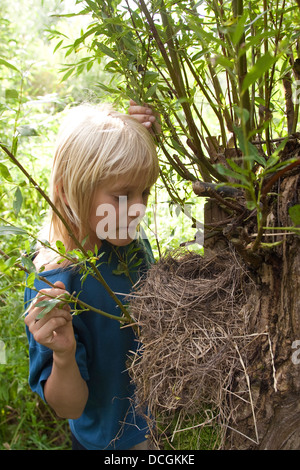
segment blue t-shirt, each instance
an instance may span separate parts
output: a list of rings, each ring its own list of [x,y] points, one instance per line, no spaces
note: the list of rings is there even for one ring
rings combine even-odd
[[[129,355],[137,349],[138,341],[131,327],[122,328],[122,324],[92,311],[87,311],[73,316],[73,326],[77,343],[76,358],[81,375],[87,383],[89,391],[88,401],[81,417],[75,420],[69,420],[71,431],[82,446],[90,450],[125,450],[145,440],[148,429],[144,418],[135,411],[134,396],[134,387],[126,369]],[[125,296],[132,290],[132,284],[138,280],[142,271],[145,271],[153,260],[151,249],[147,240],[133,241],[128,247],[113,247],[105,241],[98,252],[99,258],[98,268],[109,286],[124,303]],[[67,292],[79,294],[79,298],[90,305],[114,315],[120,315],[120,309],[101,284],[89,274],[82,284],[82,273],[70,268],[45,271],[40,274],[54,284],[57,280],[64,282]],[[30,362],[29,383],[32,390],[40,395],[45,400],[43,387],[52,370],[52,351],[37,343],[26,327],[29,344],[29,356]],[[25,288],[25,308],[36,295],[35,291]],[[49,288],[44,282],[35,280],[36,289]],[[139,250],[131,249],[138,246]]]

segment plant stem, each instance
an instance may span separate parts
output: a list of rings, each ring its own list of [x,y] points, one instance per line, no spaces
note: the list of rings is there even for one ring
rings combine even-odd
[[[244,79],[247,74],[247,60],[246,51],[239,56],[237,63],[237,72],[239,83],[240,101],[240,105],[243,110],[247,110],[249,114],[249,118],[244,122],[245,134],[246,139],[248,139],[251,130],[250,125],[251,120],[250,117],[251,110],[249,89],[248,88],[242,93],[242,87]],[[242,16],[244,12],[243,5],[243,0],[232,0],[233,11],[234,17],[238,18]],[[243,33],[236,47],[236,52],[238,56],[240,50],[245,42],[245,34]],[[242,117],[244,114],[242,111]]]

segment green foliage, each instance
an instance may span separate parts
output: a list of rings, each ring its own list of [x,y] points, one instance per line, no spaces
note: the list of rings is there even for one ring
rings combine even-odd
[[[213,423],[214,418],[215,418],[213,413],[210,409],[206,409],[206,416],[197,413],[193,416],[187,417],[183,420],[180,412],[177,412],[169,426],[160,436],[161,444],[165,450],[179,450],[183,449],[192,450],[209,450],[218,449],[220,438],[220,430],[214,423],[211,425],[205,424],[210,418]],[[162,427],[159,418],[158,421],[158,428]]]
[[[252,247],[255,251],[259,246],[267,214],[266,183],[270,175],[291,164],[293,160],[280,162],[278,141],[285,142],[285,138],[297,129],[299,109],[298,97],[299,77],[297,62],[299,55],[299,9],[295,2],[279,2],[251,1],[246,3],[241,0],[222,2],[208,1],[197,3],[185,1],[179,3],[163,0],[158,2],[139,0],[133,2],[108,0],[97,2],[77,0],[76,4],[83,9],[78,14],[89,17],[90,22],[73,43],[64,42],[67,56],[76,56],[78,50],[86,49],[85,57],[65,70],[66,74],[80,73],[96,64],[112,75],[111,85],[100,82],[98,86],[111,94],[116,101],[131,98],[140,103],[150,102],[159,112],[162,118],[162,135],[157,136],[161,152],[162,178],[173,202],[184,205],[187,200],[180,200],[172,182],[174,169],[179,176],[180,184],[197,179],[237,187],[245,193],[247,211],[256,211],[258,236]],[[250,212],[244,214],[246,220]]]
[[[24,333],[23,310],[20,288],[10,283],[8,292],[1,292],[0,322],[1,334],[1,340],[5,346],[5,358],[2,357],[0,365],[0,450],[20,450],[29,449],[33,450],[60,449],[66,449],[70,448],[68,425],[65,420],[58,420],[50,409],[46,407],[36,395],[32,393],[28,385],[28,375],[29,361],[27,351],[27,339]],[[2,287],[6,282],[2,274],[0,282]]]

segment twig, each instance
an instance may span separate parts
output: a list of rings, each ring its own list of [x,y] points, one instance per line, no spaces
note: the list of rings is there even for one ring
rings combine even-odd
[[[219,184],[208,183],[198,180],[193,183],[193,190],[196,195],[206,197],[211,195],[211,190],[213,190],[222,196],[233,197],[240,195],[240,197],[243,193],[239,190],[233,187],[228,186]]]
[[[278,391],[277,386],[276,370],[275,367],[274,357],[272,349],[272,346],[269,333],[266,333],[268,337],[269,346],[271,358],[273,374],[274,384],[274,389],[276,393]]]
[[[220,204],[224,205],[230,209],[240,213],[244,212],[245,208],[236,202],[232,202],[222,197],[222,193],[225,197],[224,191],[221,190],[225,187],[217,188],[216,189],[216,185],[204,183],[200,181],[193,182],[193,189],[196,195],[201,196],[205,195],[209,197],[213,198],[220,202]]]
[[[246,367],[240,353],[236,343],[234,343],[234,346],[238,354],[240,361],[241,364],[243,368],[248,388],[249,398],[251,406],[252,413],[254,425],[255,432],[256,438],[256,442],[254,441],[256,444],[259,444],[259,439],[257,427],[255,414],[254,409],[254,405],[252,397],[250,382],[250,380],[246,370]]]
[[[275,173],[265,185],[262,189],[262,196],[265,196],[269,192],[271,188],[280,177],[288,171],[299,165],[300,165],[300,159],[298,159],[285,167],[279,171]]]

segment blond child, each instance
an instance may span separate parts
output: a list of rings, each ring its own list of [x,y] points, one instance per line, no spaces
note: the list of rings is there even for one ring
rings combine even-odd
[[[42,275],[58,288],[47,289],[46,283],[37,280],[34,287],[41,292],[36,296],[36,291],[26,288],[25,301],[27,305],[35,299],[25,319],[29,343],[30,369],[29,382],[32,390],[36,392],[62,417],[69,419],[74,449],[89,450],[131,449],[143,446],[148,430],[144,418],[136,413],[133,399],[134,387],[126,370],[126,365],[130,352],[136,350],[137,340],[132,327],[120,328],[120,323],[89,310],[74,317],[69,306],[54,308],[42,318],[36,320],[42,309],[38,304],[46,295],[57,296],[65,292],[74,293],[87,304],[116,316],[121,315],[120,308],[100,283],[90,274],[82,283],[82,274],[67,262],[60,264],[50,249],[41,249],[33,260],[38,270],[43,267]],[[138,235],[137,226],[144,213],[151,187],[158,177],[159,169],[155,145],[149,131],[155,121],[151,108],[138,106],[131,101],[128,115],[116,112],[110,105],[99,106],[83,105],[72,110],[60,132],[54,157],[51,180],[51,195],[53,203],[68,223],[77,239],[84,242],[85,249],[94,251],[97,246],[98,268],[107,283],[123,302],[134,284],[153,261],[151,249],[147,239]],[[64,225],[56,214],[52,211],[48,242],[55,247],[58,240],[62,242],[67,250],[75,249],[74,243]],[[117,270],[124,259],[128,264],[128,272]],[[135,252],[134,262],[131,267],[129,254]]]

